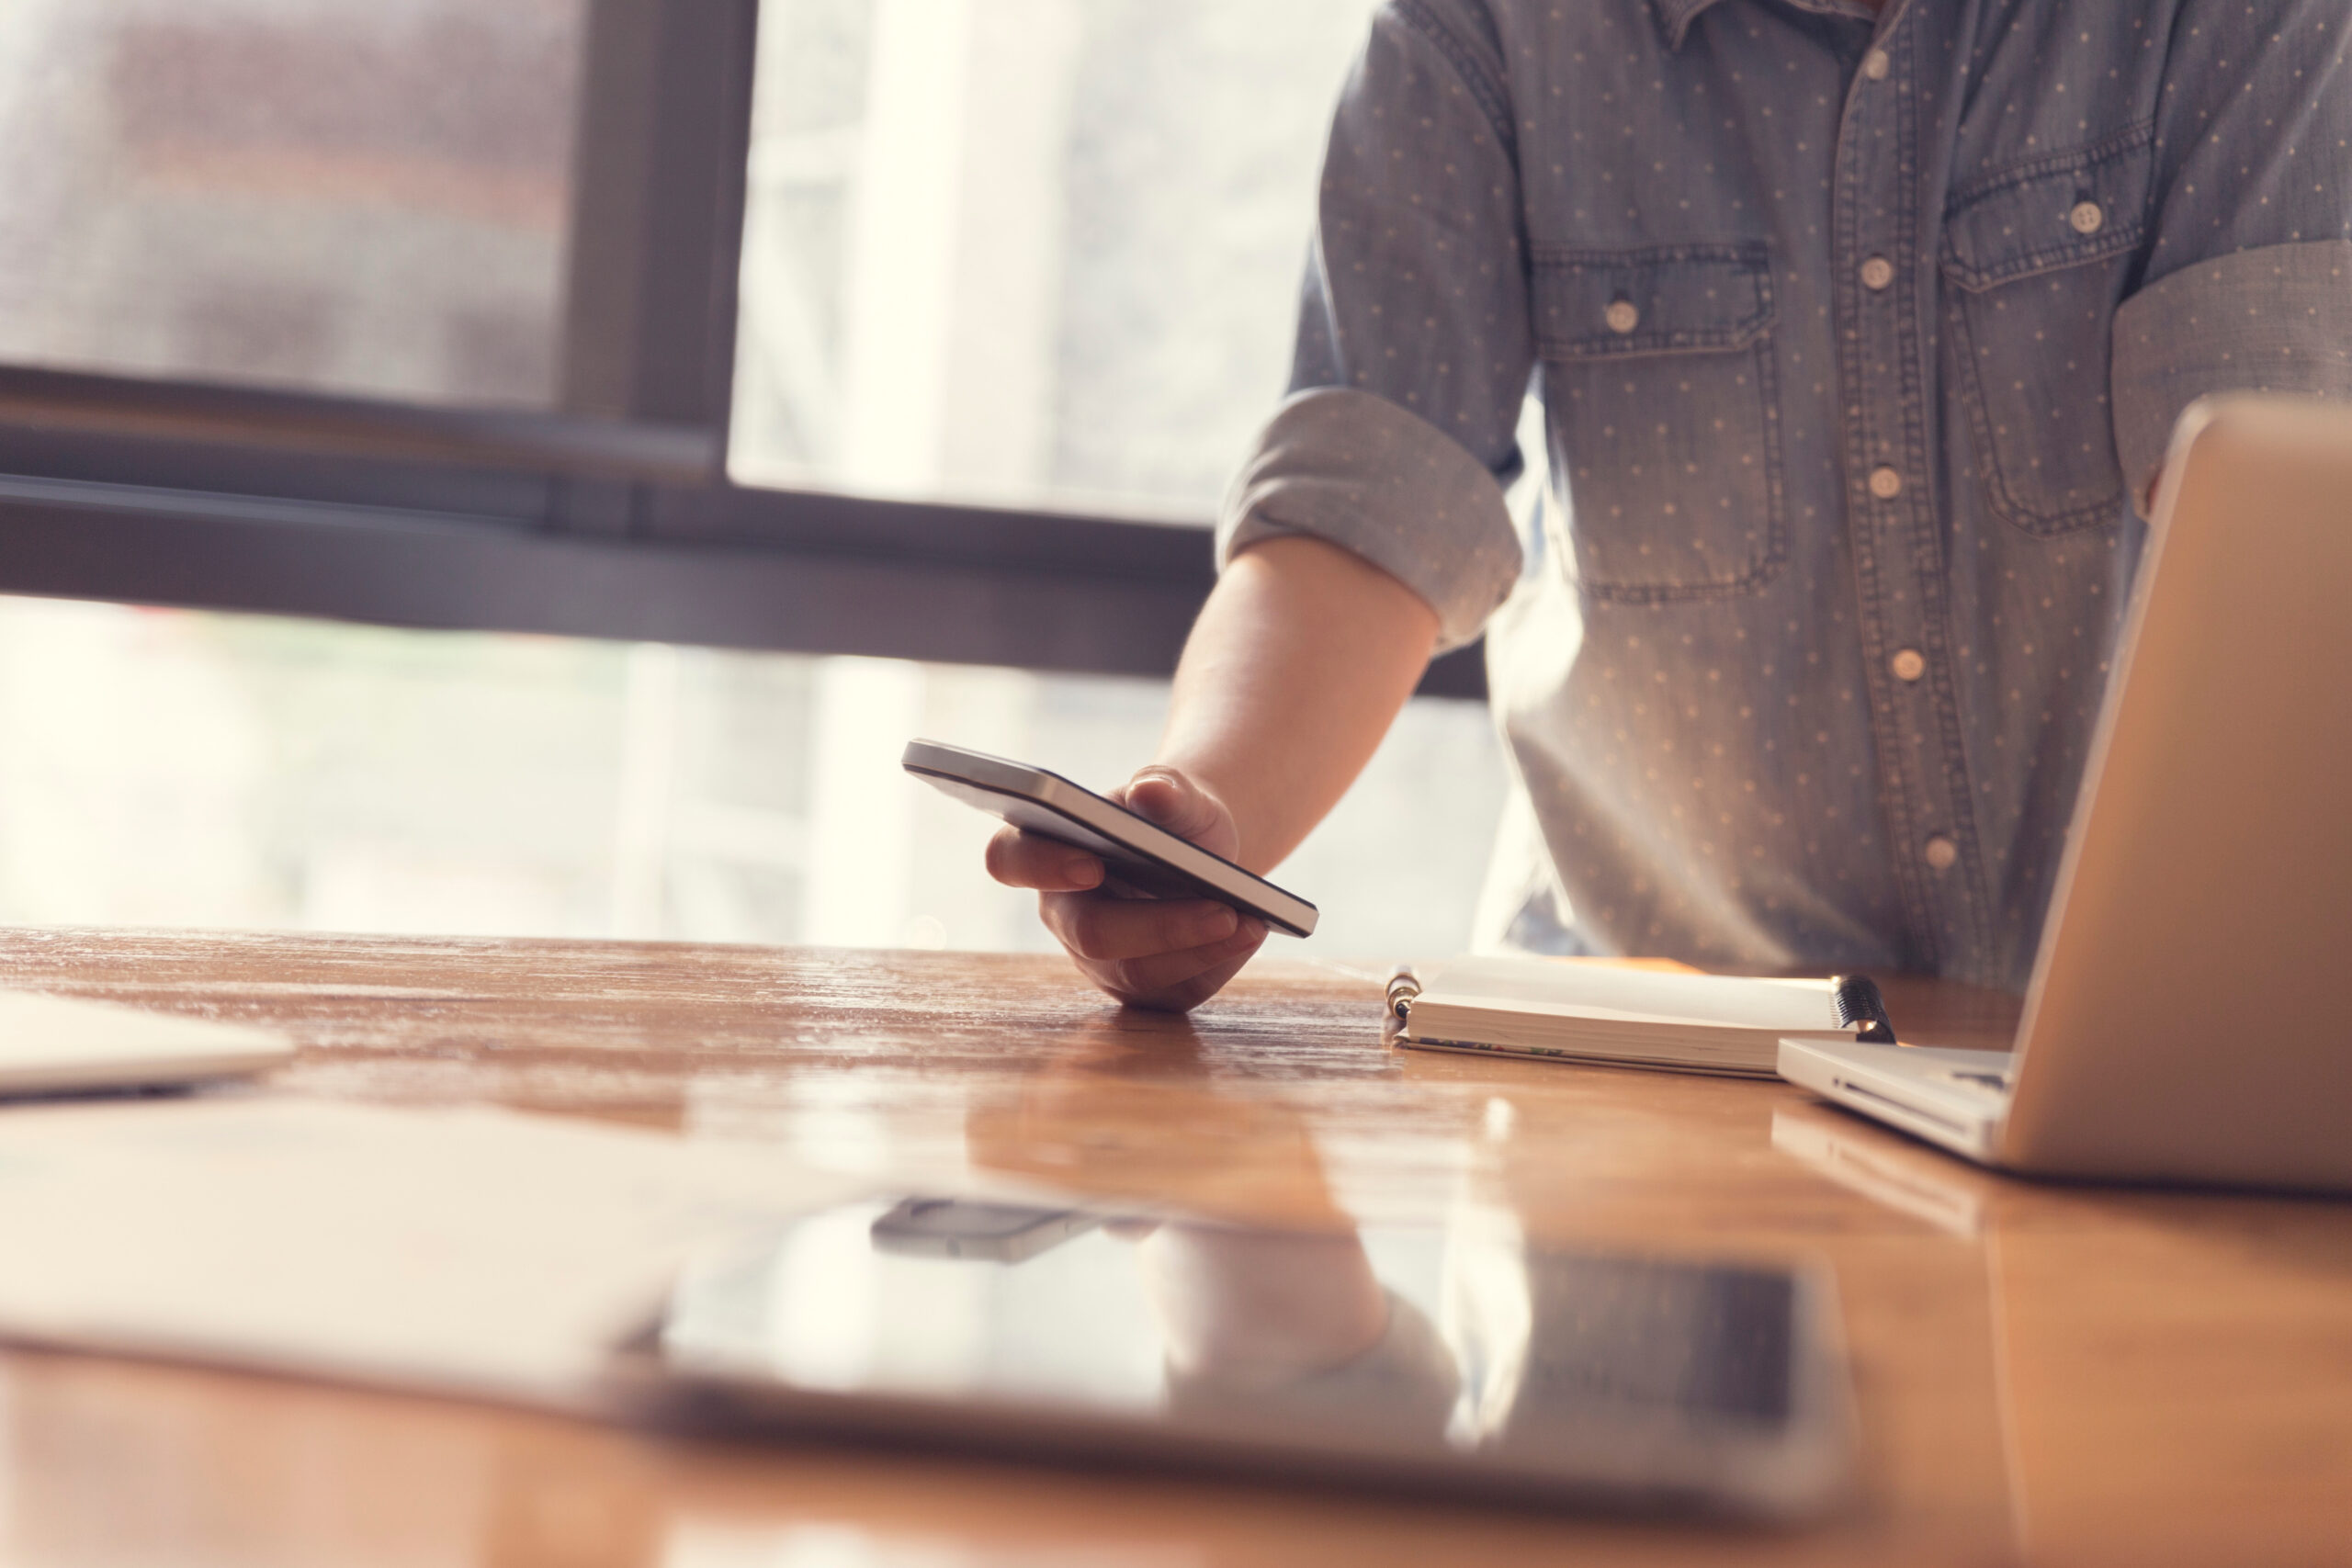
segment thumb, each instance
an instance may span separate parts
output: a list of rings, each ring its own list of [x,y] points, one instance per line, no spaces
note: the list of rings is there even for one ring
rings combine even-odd
[[[1197,840],[1222,827],[1226,814],[1222,806],[1177,769],[1153,765],[1139,771],[1125,787],[1124,805],[1164,829],[1184,839]]]

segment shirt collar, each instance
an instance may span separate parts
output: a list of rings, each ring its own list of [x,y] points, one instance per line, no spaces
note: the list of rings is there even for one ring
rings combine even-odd
[[[1669,47],[1676,50],[1680,48],[1689,27],[1697,16],[1721,0],[1652,0],[1666,32]]]
[[[1722,0],[1652,0],[1671,48],[1679,51],[1690,27],[1700,15]],[[1839,0],[1788,0],[1800,9],[1846,16],[1867,21],[1874,19],[1867,8]],[[1901,8],[1897,4],[1886,6],[1889,12]]]

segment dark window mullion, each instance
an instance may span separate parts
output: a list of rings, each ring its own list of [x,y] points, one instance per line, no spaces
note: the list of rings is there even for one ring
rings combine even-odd
[[[731,395],[738,276],[758,0],[590,0],[576,154],[561,400],[575,413],[724,431]]]

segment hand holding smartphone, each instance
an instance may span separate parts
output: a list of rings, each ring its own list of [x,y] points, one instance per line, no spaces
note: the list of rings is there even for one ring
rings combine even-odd
[[[1234,864],[1238,828],[1221,801],[1174,768],[1147,769],[1121,793],[1137,803],[1133,809],[1042,770],[926,740],[909,746],[903,761],[910,772],[1010,825],[989,844],[989,871],[1000,883],[1038,891],[1041,919],[1085,975],[1124,1004],[1184,1011],[1213,996],[1249,960],[1272,929],[1304,935],[1315,927],[1315,907]]]
[[[1135,813],[1051,772],[937,742],[919,739],[908,744],[901,766],[939,789],[1019,829],[1061,841],[1100,857],[1110,874],[1137,896],[1159,898],[1209,898],[1257,918],[1271,927],[1302,938],[1312,933],[1317,919],[1317,907]]]

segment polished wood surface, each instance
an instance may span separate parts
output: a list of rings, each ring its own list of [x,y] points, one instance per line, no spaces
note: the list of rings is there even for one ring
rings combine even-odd
[[[692,1444],[513,1411],[195,1369],[24,1351],[0,1356],[0,1561],[46,1564],[190,1563],[765,1564],[784,1568],[1480,1562],[2352,1563],[2352,1202],[2036,1186],[1984,1174],[1772,1085],[1389,1050],[1380,1043],[1371,974],[1263,963],[1191,1021],[1117,1012],[1086,992],[1058,961],[1022,957],[619,944],[21,931],[0,933],[0,982],[285,1028],[304,1048],[269,1090],[414,1104],[483,1101],[784,1145],[817,1164],[922,1182],[990,1173],[1264,1219],[1442,1221],[1465,1204],[1509,1208],[1532,1237],[1766,1258],[1818,1257],[1836,1268],[1854,1366],[1864,1454],[1860,1496],[1824,1524],[1780,1534],[1610,1521],[821,1446],[746,1449]],[[2016,1004],[1992,993],[1906,981],[1887,987],[1906,1035],[1956,1044],[2005,1045]]]

